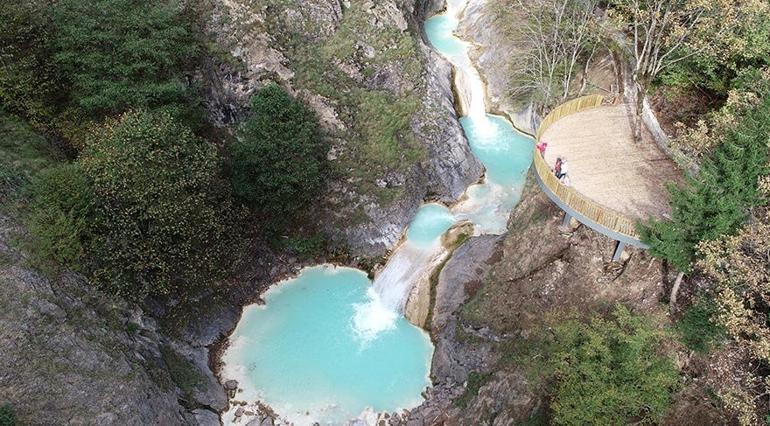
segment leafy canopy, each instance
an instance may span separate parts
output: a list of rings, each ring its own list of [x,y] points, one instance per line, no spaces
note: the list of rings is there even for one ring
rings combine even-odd
[[[102,130],[91,137],[81,160],[86,174],[92,183],[96,201],[96,212],[93,220],[92,265],[93,275],[98,281],[124,296],[141,297],[148,294],[163,295],[178,295],[213,283],[230,266],[229,253],[235,252],[230,244],[230,213],[232,209],[226,187],[219,174],[220,165],[215,147],[198,138],[168,112],[131,112],[107,124]]]
[[[52,24],[48,13],[49,5],[45,0],[5,1],[0,7],[0,52],[0,101],[9,112],[24,114],[34,125],[45,128],[55,115],[56,105],[62,103],[62,87],[55,65],[51,59]]]
[[[15,426],[17,423],[16,416],[13,407],[9,404],[0,405],[0,426]]]
[[[184,15],[184,8],[175,0],[152,1],[132,0],[61,0],[53,7],[53,20],[56,28],[55,57],[57,67],[71,82],[71,95],[78,107],[91,116],[108,115],[123,112],[130,108],[143,108],[182,102],[187,96],[187,85],[181,72],[196,54],[197,46]]]
[[[543,353],[546,357],[544,368],[553,381],[551,388],[551,400],[552,419],[555,424],[625,424],[629,422],[652,423],[660,421],[671,401],[671,393],[679,386],[678,372],[672,360],[660,353],[665,335],[663,331],[654,327],[645,317],[632,315],[626,308],[618,306],[608,320],[596,318],[587,323],[574,320],[569,320],[556,325]]]
[[[328,147],[322,138],[317,118],[311,110],[277,85],[269,85],[255,94],[251,101],[253,116],[245,122],[238,135],[238,141],[232,146],[232,182],[235,195],[256,210],[274,219],[280,219],[306,205],[317,196],[324,183]]]

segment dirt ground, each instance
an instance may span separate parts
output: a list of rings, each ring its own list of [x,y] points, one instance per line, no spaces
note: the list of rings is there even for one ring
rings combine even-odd
[[[470,289],[470,300],[460,309],[461,327],[467,331],[468,344],[488,344],[492,342],[499,359],[506,357],[504,352],[537,336],[548,322],[566,315],[594,316],[609,313],[616,304],[622,304],[635,313],[647,315],[662,328],[670,328],[672,324],[666,299],[674,277],[661,262],[642,250],[628,249],[620,263],[610,262],[615,242],[583,226],[576,226],[566,229],[561,227],[563,213],[544,196],[531,179],[522,200],[511,220],[509,233],[500,244],[496,262],[481,285]],[[732,365],[742,360],[728,347],[721,348],[708,355],[693,354],[673,337],[667,345],[682,370],[683,388],[675,397],[663,424],[731,424],[731,419],[722,411],[711,385],[720,380],[729,380],[719,372],[732,371]],[[460,424],[483,420],[485,415],[497,416],[494,424],[503,419],[531,420],[524,412],[528,410],[530,416],[541,407],[542,390],[534,379],[527,377],[527,365],[498,364],[491,367],[488,381],[478,389],[477,395],[455,420]],[[506,397],[508,402],[499,403],[495,392],[519,392],[518,398]]]

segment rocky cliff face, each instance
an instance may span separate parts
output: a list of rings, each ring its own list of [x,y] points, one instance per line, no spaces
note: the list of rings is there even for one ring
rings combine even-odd
[[[469,0],[459,28],[463,38],[475,44],[471,52],[471,58],[477,65],[482,76],[487,84],[487,94],[489,103],[493,109],[508,116],[516,128],[526,132],[534,134],[539,120],[535,113],[534,106],[527,96],[517,96],[512,94],[510,77],[512,62],[510,58],[526,53],[521,43],[517,43],[515,39],[505,32],[505,28],[515,26],[516,22],[506,22],[501,26],[500,14],[496,13],[495,7],[499,7],[500,2],[492,2],[484,0]],[[506,18],[516,18],[516,13],[507,13]]]
[[[562,212],[542,193],[531,177],[520,202],[509,222],[509,232],[502,236],[474,237],[455,250],[441,271],[434,288],[429,327],[435,346],[432,368],[433,387],[423,405],[394,420],[395,424],[423,425],[436,424],[500,425],[521,424],[537,413],[542,404],[542,388],[528,366],[515,358],[516,348],[541,334],[545,318],[573,311],[586,313],[597,312],[620,302],[636,311],[665,318],[665,313],[658,302],[666,276],[659,261],[652,259],[646,252],[630,249],[621,263],[610,263],[614,242],[582,226],[568,229],[561,228]]]
[[[248,96],[267,81],[276,81],[306,101],[317,113],[328,135],[335,176],[314,219],[333,240],[348,247],[352,253],[372,256],[381,255],[394,244],[422,201],[427,198],[451,201],[460,196],[466,187],[480,177],[483,168],[471,154],[455,116],[450,81],[451,67],[423,44],[415,19],[437,8],[439,2],[369,1],[341,2],[337,0],[214,0],[207,30],[217,42],[224,60],[213,60],[205,77],[210,115],[223,125],[231,124],[245,116]]]
[[[0,403],[11,403],[21,424],[198,424],[219,424],[215,411],[224,408],[227,402],[223,389],[208,368],[208,354],[205,348],[192,346],[162,336],[157,323],[137,308],[104,296],[77,274],[64,272],[51,279],[28,266],[29,259],[9,247],[9,236],[13,226],[6,218],[0,217],[0,380]]]

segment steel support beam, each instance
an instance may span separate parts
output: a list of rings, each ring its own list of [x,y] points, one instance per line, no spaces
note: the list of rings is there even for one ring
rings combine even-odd
[[[626,245],[625,243],[620,241],[616,241],[616,245],[613,256],[612,261],[616,262],[620,261],[621,257]]]

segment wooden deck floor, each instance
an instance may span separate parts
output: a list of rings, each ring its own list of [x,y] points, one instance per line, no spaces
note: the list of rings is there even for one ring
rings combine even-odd
[[[579,192],[599,203],[635,219],[645,219],[650,216],[659,218],[670,213],[666,183],[670,181],[682,182],[682,173],[676,166],[659,148],[648,133],[642,143],[634,142],[630,116],[626,105],[598,107],[567,116],[554,123],[543,135],[541,140],[548,143],[545,159],[552,168],[558,155],[566,157],[571,185]]]

